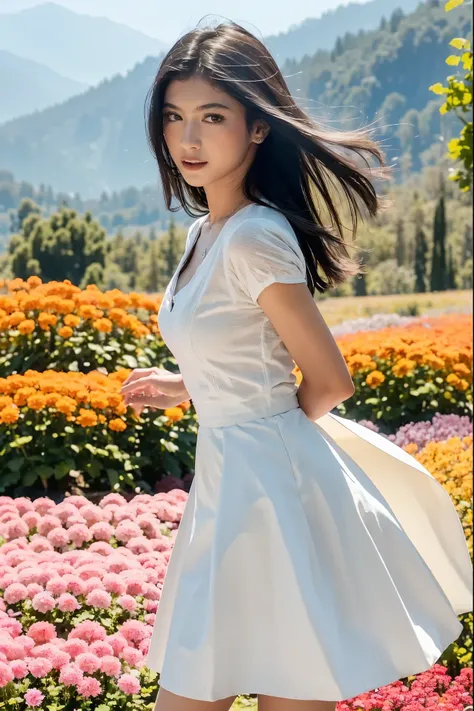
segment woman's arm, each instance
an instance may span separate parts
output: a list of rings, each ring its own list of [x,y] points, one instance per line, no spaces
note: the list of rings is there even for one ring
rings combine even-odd
[[[329,412],[336,406],[353,395],[354,385],[345,361],[306,284],[301,283],[289,284],[275,282],[264,288],[258,298],[258,303],[282,339],[289,352],[302,372],[303,380],[299,387],[298,398],[301,408],[310,419],[315,420]]]

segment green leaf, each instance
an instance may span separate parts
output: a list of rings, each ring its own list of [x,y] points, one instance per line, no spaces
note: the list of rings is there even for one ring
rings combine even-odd
[[[7,468],[15,472],[19,471],[22,467],[24,460],[20,457],[10,460],[7,464]]]

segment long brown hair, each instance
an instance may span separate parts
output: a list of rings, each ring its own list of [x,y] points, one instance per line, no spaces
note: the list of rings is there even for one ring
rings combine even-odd
[[[200,75],[237,100],[245,107],[248,130],[256,119],[263,119],[271,127],[267,137],[259,146],[243,185],[245,197],[262,206],[270,203],[287,218],[294,230],[306,261],[308,287],[313,295],[316,289],[321,293],[362,271],[360,263],[350,257],[336,200],[337,194],[344,196],[350,211],[352,238],[356,234],[359,216],[364,219],[363,208],[373,217],[387,201],[376,194],[373,180],[389,178],[384,155],[378,143],[370,138],[371,129],[366,128],[348,131],[324,130],[296,104],[274,59],[262,42],[240,25],[231,22],[220,24],[214,28],[196,28],[179,39],[163,59],[154,82],[147,96],[147,133],[149,144],[158,162],[167,208],[174,212],[182,207],[191,217],[208,212],[205,189],[187,184],[170,156],[163,134],[163,105],[166,88],[171,81]],[[372,168],[365,154],[376,159],[381,167]],[[172,198],[177,198],[180,205],[172,207]],[[323,220],[328,218],[331,224],[323,226]]]

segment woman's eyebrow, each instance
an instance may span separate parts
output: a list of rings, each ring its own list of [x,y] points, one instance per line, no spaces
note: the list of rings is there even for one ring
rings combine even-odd
[[[218,102],[213,102],[204,104],[195,108],[199,111],[210,109],[218,108],[230,110],[232,109],[228,106]],[[163,108],[170,108],[180,110],[179,107],[169,102],[165,102],[163,105]]]

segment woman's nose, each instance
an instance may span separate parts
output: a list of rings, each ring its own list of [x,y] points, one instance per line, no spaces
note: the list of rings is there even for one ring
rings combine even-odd
[[[184,125],[183,130],[181,141],[183,147],[188,148],[199,148],[201,145],[201,141],[198,128],[194,122],[190,122]]]

